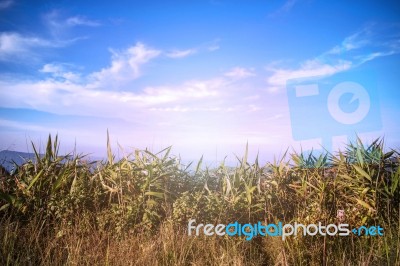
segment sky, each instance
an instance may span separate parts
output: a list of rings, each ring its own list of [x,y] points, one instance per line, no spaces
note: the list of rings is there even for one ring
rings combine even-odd
[[[172,145],[172,153],[186,160],[197,160],[203,155],[207,161],[235,160],[235,155],[242,156],[248,142],[250,159],[259,154],[261,160],[270,160],[283,154],[287,150],[318,149],[322,146],[334,150],[341,149],[351,135],[357,134],[367,142],[379,137],[384,137],[387,148],[400,148],[400,104],[400,5],[394,1],[337,1],[298,0],[230,1],[225,0],[181,1],[44,1],[0,0],[0,150],[30,151],[30,141],[42,146],[49,134],[59,134],[62,152],[78,151],[102,157],[106,152],[107,129],[114,149],[124,153],[147,148],[155,152]]]

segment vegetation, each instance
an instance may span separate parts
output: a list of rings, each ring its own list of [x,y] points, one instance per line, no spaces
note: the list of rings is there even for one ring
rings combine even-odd
[[[400,157],[398,151],[384,152],[384,144],[381,138],[366,146],[359,140],[355,143],[350,143],[342,153],[318,155],[301,153],[285,154],[280,160],[261,166],[257,158],[253,164],[247,161],[247,150],[234,169],[221,164],[217,169],[202,169],[202,159],[193,170],[182,165],[179,159],[170,155],[170,147],[157,154],[144,150],[125,155],[122,159],[116,160],[108,143],[108,160],[99,162],[88,162],[83,155],[58,155],[59,142],[49,137],[45,153],[40,155],[32,143],[36,159],[25,163],[10,175],[3,170],[0,182],[0,265],[7,265],[362,265],[400,265]],[[227,223],[238,221],[243,223],[263,221],[270,223],[338,223],[337,214],[339,210],[345,213],[345,222],[354,227],[362,225],[379,225],[384,228],[384,236],[304,236],[290,237],[283,241],[278,237],[257,237],[247,242],[244,237],[187,236],[187,224],[189,219],[195,219],[200,223]]]

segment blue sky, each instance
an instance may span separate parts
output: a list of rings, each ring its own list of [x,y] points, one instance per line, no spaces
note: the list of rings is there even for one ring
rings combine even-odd
[[[79,151],[100,156],[105,153],[107,128],[116,149],[118,143],[129,152],[134,148],[149,148],[155,152],[172,144],[174,153],[187,160],[197,160],[202,154],[209,160],[221,160],[227,155],[242,154],[248,141],[252,158],[259,152],[262,159],[268,160],[283,153],[288,147],[308,149],[332,142],[335,149],[340,148],[348,132],[355,132],[367,141],[379,136],[385,136],[387,147],[400,147],[400,128],[398,124],[400,91],[400,6],[394,1],[327,1],[307,0],[233,1],[215,0],[205,1],[82,1],[38,1],[0,0],[0,149],[27,151],[27,142],[43,143],[49,133],[59,133],[64,151],[70,151],[75,145]],[[371,107],[363,122],[366,126],[338,124],[334,126],[326,106],[336,104],[328,96],[334,85],[331,81],[345,81],[362,82],[370,96],[368,103]],[[319,94],[303,105],[290,102],[288,80],[314,80],[316,76],[323,76]],[[349,114],[365,103],[362,98],[343,95],[337,102]],[[295,130],[313,139],[297,139]],[[316,134],[307,134],[311,129]]]

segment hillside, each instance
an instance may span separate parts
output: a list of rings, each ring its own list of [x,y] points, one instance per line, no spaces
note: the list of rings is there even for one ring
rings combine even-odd
[[[4,167],[8,172],[10,172],[14,169],[14,164],[20,165],[24,163],[25,161],[30,160],[34,160],[35,156],[33,153],[19,152],[17,151],[3,150],[1,151],[0,152],[0,165]]]

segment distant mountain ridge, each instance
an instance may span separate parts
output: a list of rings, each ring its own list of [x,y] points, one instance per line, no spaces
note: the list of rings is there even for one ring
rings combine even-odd
[[[13,171],[14,167],[14,163],[18,165],[21,165],[28,160],[35,160],[35,155],[34,153],[30,153],[14,151],[7,150],[3,150],[1,151],[0,152],[0,165],[2,166],[9,172]]]
[[[10,174],[14,169],[14,163],[20,166],[25,162],[29,160],[35,161],[36,157],[34,153],[14,151],[8,150],[2,150],[0,153],[0,166],[3,166]],[[221,162],[217,162],[213,160],[203,160],[202,167],[206,167],[211,169],[218,168]],[[194,160],[181,160],[181,165],[188,166],[191,162],[190,170],[195,170],[198,161]],[[89,161],[98,161],[107,160],[106,158],[98,156],[87,156],[86,159],[89,159]],[[230,162],[225,162],[225,165],[230,168],[237,164],[237,162],[232,161]],[[40,154],[41,158],[44,154]],[[116,158],[117,160],[122,158]]]

